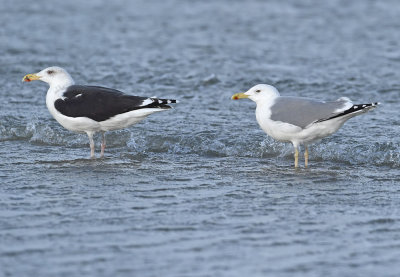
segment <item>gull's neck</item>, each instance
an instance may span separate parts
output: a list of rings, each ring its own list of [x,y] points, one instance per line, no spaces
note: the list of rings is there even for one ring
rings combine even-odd
[[[67,76],[63,76],[62,78],[58,78],[54,79],[47,83],[50,85],[49,91],[60,91],[65,89],[70,86],[74,84],[74,80],[69,75]]]
[[[274,94],[276,95],[271,95],[270,97],[262,99],[262,100],[256,102],[257,108],[268,108],[274,104],[276,100],[279,96],[279,94]]]
[[[257,121],[263,130],[269,134],[270,130],[265,129],[266,123],[265,125],[265,121],[269,121],[269,119],[271,115],[271,107],[276,101],[280,94],[276,94],[266,99],[263,99],[263,101],[257,101],[256,104],[257,104],[256,109],[256,117]]]
[[[49,82],[48,83],[50,87],[49,88],[46,95],[46,105],[49,111],[52,115],[53,117],[57,119],[57,114],[58,114],[54,106],[55,101],[58,99],[63,97],[63,94],[69,86],[73,85],[74,83],[73,79],[68,75],[69,76],[63,76],[62,78],[58,78],[54,79]]]

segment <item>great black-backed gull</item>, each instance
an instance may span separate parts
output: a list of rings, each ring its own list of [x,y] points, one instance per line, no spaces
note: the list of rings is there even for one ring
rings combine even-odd
[[[105,137],[105,131],[121,129],[131,126],[141,121],[149,115],[153,113],[167,110],[171,108],[168,104],[177,102],[176,100],[166,99],[159,99],[152,97],[143,97],[127,95],[117,90],[103,87],[95,86],[74,85],[74,81],[67,71],[59,67],[53,66],[33,74],[27,74],[22,81],[27,82],[38,80],[48,83],[50,87],[47,92],[46,99],[46,104],[48,109],[51,114],[61,125],[67,129],[75,132],[86,133],[89,138],[91,153],[91,158],[94,158],[94,144],[93,135],[97,132],[101,132],[102,136],[101,151],[100,157],[103,157],[106,144]]]
[[[295,167],[298,167],[299,145],[304,145],[305,149],[305,166],[308,167],[308,145],[313,142],[330,135],[337,131],[347,120],[353,117],[366,112],[376,107],[380,103],[360,104],[354,105],[348,98],[342,97],[335,101],[325,102],[312,99],[296,97],[287,97],[281,96],[276,88],[272,86],[263,84],[258,84],[244,93],[233,94],[232,99],[249,98],[256,103],[256,119],[263,131],[278,141],[289,142],[293,144],[295,151]]]

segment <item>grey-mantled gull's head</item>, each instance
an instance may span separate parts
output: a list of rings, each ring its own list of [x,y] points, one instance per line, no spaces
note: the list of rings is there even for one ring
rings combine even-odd
[[[232,99],[236,100],[244,98],[248,98],[257,103],[261,101],[270,100],[279,96],[280,96],[278,90],[274,87],[270,85],[264,84],[259,84],[254,86],[247,91],[243,93],[237,93],[232,96]]]

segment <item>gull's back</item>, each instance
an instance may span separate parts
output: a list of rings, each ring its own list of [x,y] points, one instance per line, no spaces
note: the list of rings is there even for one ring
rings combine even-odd
[[[312,99],[296,97],[286,97],[282,96],[277,98],[271,108],[271,115],[270,119],[274,121],[279,121],[291,124],[305,129],[310,124],[319,120],[327,119],[344,110],[348,107],[352,105],[348,99],[344,98],[333,101],[325,102]]]

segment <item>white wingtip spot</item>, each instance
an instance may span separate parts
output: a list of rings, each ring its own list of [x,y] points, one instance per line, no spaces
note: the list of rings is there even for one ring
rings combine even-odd
[[[154,102],[153,99],[149,98],[148,98],[144,100],[140,106],[146,106]]]

